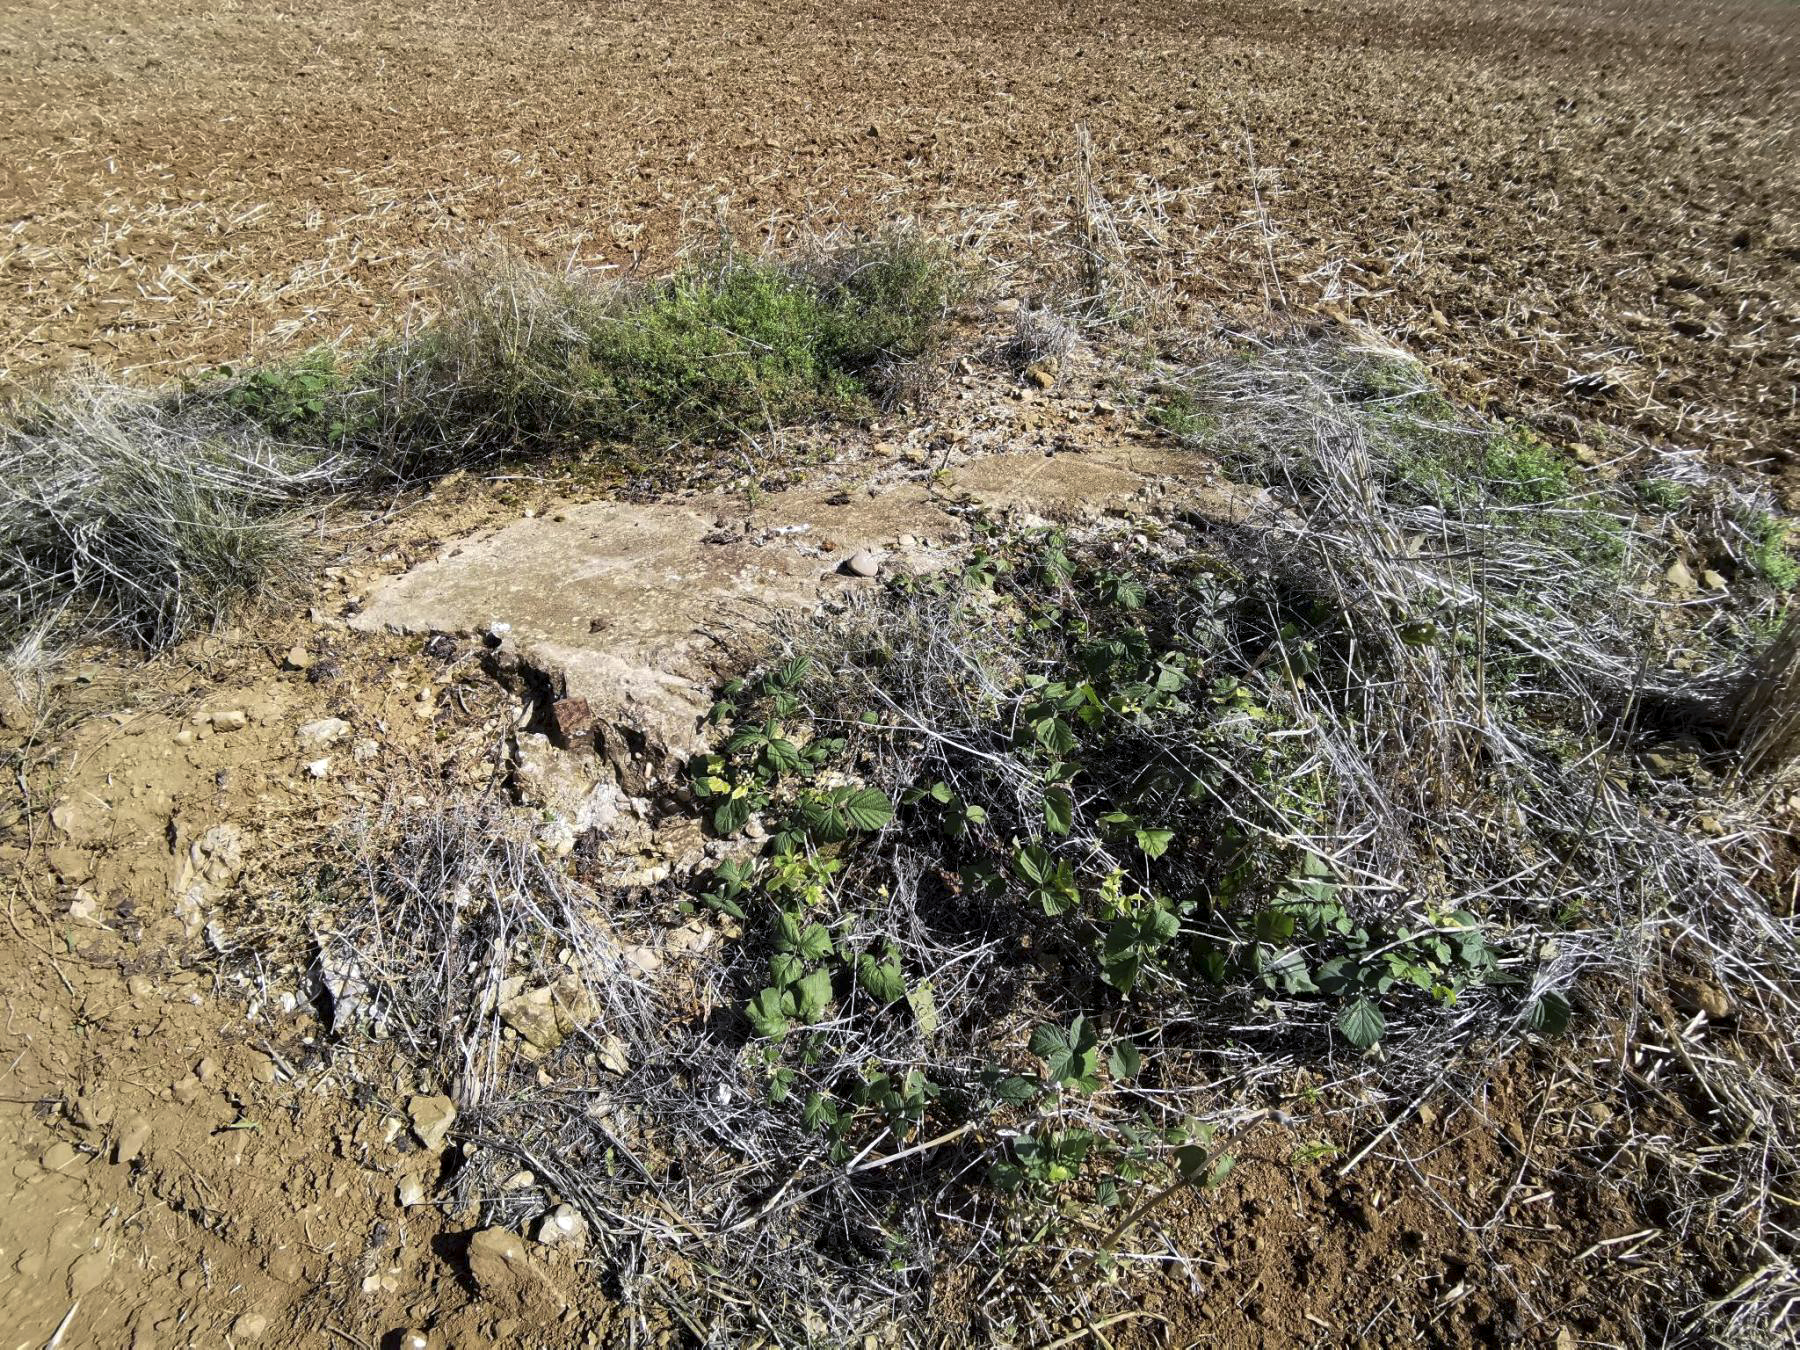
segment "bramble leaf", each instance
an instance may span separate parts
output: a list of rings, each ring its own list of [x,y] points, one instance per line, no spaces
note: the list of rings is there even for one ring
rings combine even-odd
[[[1140,829],[1135,832],[1135,838],[1139,848],[1150,859],[1160,858],[1166,852],[1174,837],[1174,831],[1167,829]]]
[[[758,1036],[769,1038],[781,1038],[789,1028],[789,1016],[793,1010],[793,1000],[785,991],[775,988],[765,988],[746,1007],[747,1016]]]
[[[805,1127],[812,1130],[835,1127],[839,1121],[839,1112],[835,1102],[814,1090],[809,1096],[803,1111],[802,1117]]]
[[[734,834],[747,823],[751,814],[751,805],[747,796],[734,796],[722,801],[714,812],[713,821],[715,832],[721,835]]]
[[[1532,1031],[1551,1037],[1560,1035],[1567,1029],[1572,1017],[1572,1009],[1565,997],[1550,990],[1533,1001],[1527,1016],[1527,1024]]]
[[[802,1023],[809,1024],[817,1021],[824,1012],[832,997],[832,983],[829,970],[821,966],[800,979],[794,988],[796,1015]]]
[[[1359,997],[1346,1007],[1338,1018],[1338,1027],[1347,1040],[1360,1049],[1366,1049],[1377,1043],[1386,1030],[1385,1019],[1377,1005],[1367,997]]]
[[[1142,1055],[1136,1044],[1127,1038],[1113,1042],[1108,1059],[1108,1068],[1113,1077],[1118,1080],[1128,1081],[1136,1077],[1142,1065]]]
[[[1084,1015],[1077,1015],[1067,1031],[1049,1024],[1042,1025],[1034,1030],[1030,1044],[1031,1052],[1046,1060],[1052,1081],[1074,1086],[1087,1093],[1098,1089],[1098,1065],[1097,1034]]]
[[[872,832],[885,826],[893,818],[894,808],[888,797],[877,788],[862,788],[849,791],[840,802],[845,819],[854,830]]]
[[[887,961],[878,963],[871,954],[865,953],[859,958],[857,969],[858,982],[869,995],[883,1004],[892,1004],[905,996],[906,988],[903,973],[897,959],[890,957]]]

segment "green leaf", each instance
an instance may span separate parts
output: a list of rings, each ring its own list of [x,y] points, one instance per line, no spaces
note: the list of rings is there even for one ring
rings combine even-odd
[[[1063,788],[1054,788],[1045,794],[1043,801],[1043,810],[1047,829],[1053,834],[1066,836],[1071,832],[1073,816],[1073,803],[1070,794]]]
[[[747,796],[733,796],[726,799],[716,808],[713,818],[714,831],[721,835],[730,835],[735,833],[747,823],[751,813],[751,805]]]
[[[1532,1031],[1547,1036],[1559,1036],[1567,1029],[1572,1017],[1572,1005],[1561,995],[1552,991],[1543,994],[1533,1001],[1527,1016],[1527,1024]]]
[[[1015,865],[1023,877],[1035,885],[1043,885],[1052,873],[1053,865],[1050,854],[1042,846],[1033,844],[1019,851],[1015,858]]]
[[[1347,1040],[1360,1049],[1366,1049],[1377,1043],[1385,1031],[1385,1019],[1377,1005],[1367,997],[1359,997],[1344,1009],[1338,1019],[1338,1027]]]
[[[1071,866],[1067,861],[1054,859],[1044,847],[1034,844],[1016,852],[1014,860],[1015,866],[1021,875],[1033,884],[1033,894],[1047,915],[1054,917],[1066,912],[1080,902],[1080,897]]]
[[[996,1092],[1000,1100],[1010,1105],[1017,1106],[1029,1105],[1039,1094],[1039,1085],[1031,1079],[1015,1075],[1007,1078],[998,1085]]]
[[[1108,1058],[1108,1068],[1115,1080],[1128,1081],[1136,1077],[1142,1065],[1142,1055],[1135,1043],[1128,1039],[1121,1039],[1113,1043]]]
[[[770,734],[760,727],[749,726],[741,728],[733,734],[727,743],[727,751],[734,754],[749,750],[759,749],[768,744],[771,739]]]
[[[1078,742],[1072,730],[1060,717],[1048,717],[1037,722],[1034,727],[1034,734],[1039,743],[1056,755],[1067,755],[1077,747]]]
[[[789,1028],[789,1016],[793,1010],[793,1000],[785,991],[775,988],[765,988],[746,1007],[747,1016],[758,1036],[769,1038],[781,1038]]]
[[[1057,865],[1056,873],[1051,885],[1039,890],[1037,897],[1045,914],[1051,917],[1059,916],[1071,909],[1079,902],[1079,895],[1074,886],[1068,863],[1062,860]]]
[[[762,760],[773,777],[799,772],[804,763],[801,752],[795,744],[785,738],[777,737],[769,741],[762,751]]]
[[[890,822],[894,813],[893,805],[889,798],[878,789],[868,787],[847,791],[838,804],[851,828],[865,832],[878,830]]]
[[[839,1112],[835,1103],[817,1091],[812,1091],[809,1096],[802,1113],[803,1124],[810,1130],[828,1129],[837,1125],[839,1121]]]
[[[926,980],[908,988],[905,995],[922,1035],[930,1037],[940,1026],[940,1017],[936,1007],[932,981]]]
[[[1167,829],[1140,829],[1135,832],[1136,842],[1141,851],[1150,859],[1160,858],[1168,849],[1174,837],[1174,831]]]
[[[811,656],[801,655],[791,659],[776,671],[772,677],[779,687],[792,690],[799,687],[806,680],[812,669]]]
[[[1190,1144],[1176,1148],[1174,1155],[1177,1168],[1183,1178],[1191,1183],[1198,1184],[1205,1176],[1211,1161],[1211,1155],[1206,1147]]]
[[[800,916],[791,911],[783,910],[778,917],[775,938],[777,950],[793,954],[808,962],[819,961],[832,952],[832,943],[828,930],[818,922],[803,927]]]
[[[1130,995],[1142,970],[1143,958],[1140,952],[1133,946],[1121,953],[1102,953],[1102,979],[1124,995]]]
[[[823,1014],[832,997],[832,984],[830,972],[821,966],[799,980],[794,990],[797,1017],[804,1025],[816,1022]]]
[[[1067,1032],[1048,1023],[1034,1030],[1030,1043],[1031,1052],[1046,1060],[1052,1081],[1077,1087],[1089,1093],[1098,1088],[1098,1065],[1097,1034],[1084,1015],[1077,1015]]]
[[[737,902],[729,897],[715,893],[708,893],[702,896],[703,901],[716,910],[740,921],[747,921],[747,914]]]
[[[1255,920],[1255,932],[1259,941],[1270,943],[1283,942],[1292,937],[1296,924],[1294,915],[1281,910],[1265,909],[1257,913]]]
[[[778,952],[770,958],[771,979],[776,987],[783,988],[793,984],[801,978],[804,972],[804,965],[794,954],[786,952]]]
[[[1320,992],[1311,977],[1302,954],[1298,950],[1289,949],[1267,965],[1262,972],[1265,976],[1278,981],[1284,993],[1294,995]]]
[[[1331,959],[1322,964],[1314,974],[1314,979],[1319,990],[1328,995],[1339,995],[1354,987],[1360,973],[1360,965],[1354,957],[1340,956]]]
[[[897,959],[890,957],[887,961],[878,963],[871,954],[865,953],[858,959],[857,974],[858,982],[869,995],[884,1005],[891,1004],[905,996],[906,988],[903,973]]]

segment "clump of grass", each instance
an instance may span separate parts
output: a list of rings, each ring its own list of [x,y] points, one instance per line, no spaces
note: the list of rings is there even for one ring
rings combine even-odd
[[[51,631],[83,638],[113,633],[150,648],[164,647],[196,630],[213,626],[292,572],[302,549],[295,513],[300,504],[335,483],[338,466],[325,456],[293,450],[251,433],[231,416],[181,414],[104,381],[92,380],[13,408],[0,423],[0,643],[11,648],[40,641]]]
[[[1768,513],[1759,513],[1750,522],[1751,545],[1747,560],[1757,575],[1777,590],[1784,593],[1793,590],[1800,581],[1800,565],[1791,552],[1789,530],[1785,522]]]
[[[1666,514],[1680,511],[1687,505],[1692,494],[1692,489],[1688,484],[1666,477],[1652,476],[1640,480],[1636,486],[1637,495],[1642,503],[1651,509]]]
[[[1325,343],[1264,351],[1254,348],[1170,383],[1156,410],[1158,423],[1180,439],[1224,454],[1231,465],[1267,483],[1305,487],[1317,471],[1309,438],[1312,421],[1322,415],[1353,423],[1368,449],[1369,472],[1395,498],[1440,507],[1522,507],[1569,501],[1579,495],[1573,462],[1525,426],[1491,426],[1460,416],[1418,362],[1397,353]]]
[[[1004,350],[1005,359],[1015,371],[1023,372],[1038,364],[1059,362],[1071,353],[1077,337],[1077,327],[1051,304],[1036,304],[1027,302],[1019,305],[1014,318],[1014,331]]]
[[[1318,498],[1335,474],[1349,473],[1400,515],[1412,531],[1433,533],[1447,517],[1472,534],[1471,545],[1485,551],[1493,542],[1535,539],[1545,546],[1529,567],[1562,572],[1580,582],[1573,592],[1583,606],[1600,603],[1616,584],[1630,547],[1630,509],[1582,482],[1573,460],[1525,427],[1495,424],[1457,412],[1419,363],[1397,352],[1324,342],[1273,347],[1251,346],[1168,379],[1152,414],[1158,424],[1182,443],[1217,454],[1231,472],[1302,501]],[[1319,428],[1328,427],[1354,449],[1346,456],[1327,456]]]
[[[745,256],[726,247],[648,285],[617,285],[577,274],[555,275],[505,262],[474,266],[456,275],[443,315],[431,326],[378,348],[353,378],[352,414],[340,420],[384,464],[408,470],[509,452],[580,451],[611,444],[662,453],[687,444],[759,439],[773,429],[819,418],[861,416],[893,387],[896,371],[932,352],[956,293],[957,273],[945,251],[911,234],[895,233],[799,267]]]
[[[314,882],[314,911],[306,917],[315,942],[314,970],[329,997],[333,1031],[341,1036],[358,1027],[374,1027],[405,1046],[466,1112],[532,1074],[531,1060],[502,1038],[501,1004],[508,991],[564,981],[585,1016],[571,1035],[570,1052],[594,1051],[602,1014],[610,1035],[626,1034],[637,1051],[650,1043],[655,1025],[601,921],[596,898],[548,859],[531,835],[530,821],[495,794],[470,799],[452,794],[433,803],[394,804],[354,821],[336,837]]]

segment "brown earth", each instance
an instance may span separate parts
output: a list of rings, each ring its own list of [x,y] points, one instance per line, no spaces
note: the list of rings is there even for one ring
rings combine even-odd
[[[294,892],[333,826],[356,808],[492,781],[515,695],[426,637],[356,631],[352,624],[474,532],[497,538],[526,515],[576,525],[591,506],[570,483],[454,479],[392,518],[368,519],[296,606],[144,666],[104,655],[68,671],[49,727],[9,702],[0,738],[36,791],[0,818],[10,931],[0,946],[0,1331],[9,1344],[78,1346],[399,1344],[403,1328],[427,1328],[435,1346],[695,1344],[658,1307],[620,1307],[606,1292],[605,1268],[517,1238],[511,1263],[471,1254],[482,1217],[433,1190],[447,1156],[408,1126],[409,1101],[433,1088],[402,1055],[333,1040],[308,998]],[[1694,1120],[1652,1116],[1617,1064],[1646,1062],[1625,1043],[1588,1063],[1549,1051],[1513,1053],[1489,1083],[1447,1082],[1420,1100],[1390,1135],[1350,1083],[1323,1084],[1296,1069],[1280,1115],[1223,1139],[1239,1161],[1222,1188],[1172,1204],[1117,1242],[1121,1268],[1095,1285],[1092,1318],[1022,1335],[1015,1344],[1142,1346],[1640,1344],[1668,1330],[1653,1271],[1682,1259],[1730,1284],[1730,1261],[1658,1207],[1641,1135],[1686,1137]],[[791,492],[690,494],[668,510],[771,527],[828,512],[839,493],[890,498],[875,536],[838,540],[808,575],[820,577],[852,549],[944,517],[939,504],[962,484],[1061,516],[1104,508],[1234,511],[1232,499],[1196,497],[1191,463],[1172,467],[1060,387],[1046,399],[989,398],[966,445],[921,452],[894,426],[849,435],[840,459]],[[981,1299],[996,1270],[950,1271],[924,1344],[982,1343]],[[627,537],[567,543],[567,568],[597,572]],[[1694,1053],[1741,1054],[1730,1029],[1695,1023]],[[731,588],[742,560],[722,544],[707,585]],[[330,717],[346,723],[327,746],[308,745],[301,728]],[[960,382],[981,406],[983,376]],[[987,438],[1016,454],[980,456]],[[980,428],[1023,421],[998,438]]]
[[[1572,412],[1651,438],[1783,467],[1795,451],[1794,347],[1800,333],[1794,130],[1800,11],[1789,5],[1276,4],[1023,6],[994,11],[925,4],[478,7],[80,2],[0,8],[0,380],[92,358],[152,378],[364,331],[407,315],[443,254],[496,241],[546,261],[656,267],[729,196],[729,216],[754,235],[914,214],[1033,268],[1062,260],[1076,184],[1076,126],[1087,125],[1125,251],[1189,303],[1247,323],[1286,311],[1351,318],[1427,357],[1456,390],[1504,412]],[[566,484],[449,488],[400,521],[372,521],[299,607],[145,667],[104,655],[64,680],[54,729],[9,703],[0,737],[40,795],[0,801],[0,864],[9,918],[0,956],[0,1333],[13,1345],[65,1345],[386,1344],[404,1326],[430,1326],[441,1344],[656,1344],[565,1257],[530,1244],[525,1274],[480,1298],[466,1260],[475,1214],[399,1204],[395,1188],[435,1163],[400,1122],[415,1083],[404,1065],[345,1061],[280,961],[249,975],[177,908],[192,886],[235,924],[238,896],[277,894],[349,806],[488,774],[503,692],[480,680],[446,682],[418,636],[350,635],[343,622],[376,579],[438,554],[442,540],[556,508]],[[1665,1329],[1648,1269],[1671,1264],[1688,1230],[1658,1207],[1629,1119],[1639,1048],[1579,1066],[1518,1057],[1487,1089],[1443,1089],[1350,1174],[1338,1173],[1369,1137],[1365,1113],[1296,1088],[1289,1115],[1228,1142],[1241,1159],[1230,1187],[1159,1217],[1149,1258],[1122,1277],[1141,1314],[1058,1334],[1122,1345],[1637,1344]],[[312,777],[295,728],[328,716],[380,749]],[[1734,1032],[1699,1021],[1693,1044],[1735,1056]],[[1711,1248],[1697,1253],[1724,1296],[1737,1275]],[[336,679],[282,668],[296,643]],[[1692,1121],[1648,1119],[1652,1141],[1698,1129]]]
[[[1350,317],[1428,357],[1458,391],[1507,412],[1578,414],[1642,436],[1781,468],[1795,452],[1795,344],[1800,337],[1796,68],[1800,14],[1791,4],[1449,2],[1101,3],[968,8],[937,3],[620,5],[408,6],[114,0],[0,7],[0,369],[16,377],[82,355],[152,375],[315,343],[400,318],[443,253],[496,240],[543,260],[657,265],[728,196],[730,216],[750,235],[913,214],[1041,266],[1068,235],[1079,124],[1092,129],[1098,174],[1126,248],[1184,297],[1242,321],[1285,310]]]

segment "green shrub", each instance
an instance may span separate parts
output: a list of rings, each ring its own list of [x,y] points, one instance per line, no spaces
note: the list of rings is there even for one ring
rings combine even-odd
[[[354,381],[359,412],[339,420],[374,431],[369,448],[385,466],[407,470],[475,455],[627,445],[651,451],[765,435],[770,429],[824,417],[855,417],[870,411],[893,367],[926,356],[937,340],[956,292],[956,273],[945,253],[911,235],[895,234],[804,268],[751,259],[727,250],[690,264],[668,279],[640,286],[611,286],[503,263],[459,276],[442,317],[417,334],[390,342],[372,352]]]
[[[1179,441],[1189,444],[1201,444],[1217,430],[1218,418],[1202,410],[1194,397],[1178,388],[1165,392],[1152,406],[1150,417],[1154,425]]]
[[[195,391],[202,400],[213,398],[278,438],[311,444],[331,444],[344,438],[346,428],[333,414],[341,405],[344,386],[333,351],[318,347],[295,358],[253,370],[241,376],[230,366],[221,366],[214,374],[214,379],[225,382],[212,389],[203,384]]]
[[[1691,494],[1687,485],[1668,478],[1646,478],[1639,481],[1636,486],[1637,495],[1645,506],[1665,514],[1677,512],[1686,505]]]
[[[1487,440],[1481,466],[1488,488],[1499,500],[1512,505],[1536,505],[1569,498],[1575,490],[1568,459],[1526,428],[1515,425]]]

